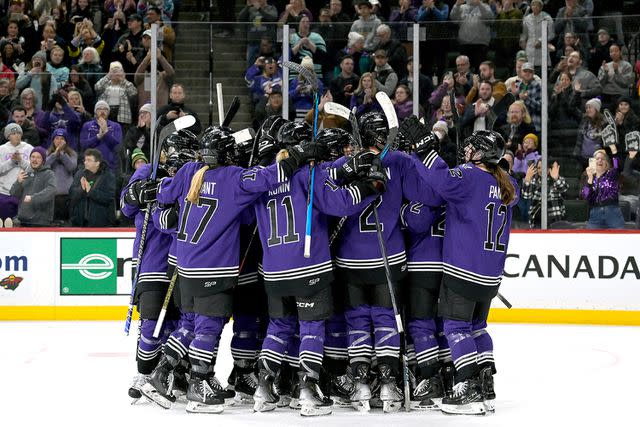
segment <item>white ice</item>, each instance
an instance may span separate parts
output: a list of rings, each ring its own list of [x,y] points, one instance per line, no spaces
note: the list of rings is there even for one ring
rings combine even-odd
[[[364,415],[348,409],[335,409],[333,415],[313,419],[303,418],[295,411],[286,409],[264,414],[252,413],[250,406],[228,408],[222,415],[187,414],[180,403],[167,411],[149,402],[131,405],[126,391],[135,372],[135,333],[126,338],[123,333],[123,322],[0,322],[0,335],[4,339],[0,351],[0,383],[2,390],[0,401],[0,426],[98,426],[109,425],[117,427],[142,426],[213,426],[280,425],[373,426],[502,426],[509,427],[532,426],[543,427],[566,426],[595,427],[638,426],[639,395],[640,327],[573,326],[502,324],[490,325],[499,373],[495,378],[497,398],[495,414],[484,416],[450,416],[435,412],[420,412],[384,414],[376,410]],[[229,353],[230,325],[226,326],[215,371],[224,384],[233,362]]]

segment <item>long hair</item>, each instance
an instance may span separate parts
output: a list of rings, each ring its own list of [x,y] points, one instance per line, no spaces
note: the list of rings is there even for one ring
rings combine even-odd
[[[528,109],[525,104],[523,100],[518,100],[514,102],[511,104],[517,106],[522,110],[523,116],[523,123],[529,124],[533,123],[530,115]]]
[[[373,77],[372,73],[368,72],[365,73],[363,73],[361,77],[357,88],[354,92],[355,95],[359,95],[359,94],[363,93],[364,89],[363,85],[363,81],[366,77],[370,78],[372,83],[371,88],[372,93],[371,94],[374,98],[377,91],[376,88],[375,80]]]
[[[488,171],[496,180],[500,191],[501,199],[504,205],[508,205],[515,200],[516,190],[507,172],[499,166],[495,165],[485,165]]]
[[[204,180],[204,176],[206,172],[210,169],[210,165],[205,165],[196,172],[192,178],[190,187],[187,196],[187,200],[192,203],[197,204],[199,200],[199,196]]]

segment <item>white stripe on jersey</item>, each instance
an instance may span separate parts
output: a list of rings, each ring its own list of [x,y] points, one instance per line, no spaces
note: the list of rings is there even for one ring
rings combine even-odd
[[[384,267],[383,258],[365,259],[349,259],[336,257],[336,265],[339,267],[353,269],[368,269],[373,268]],[[401,264],[406,262],[406,255],[404,251],[400,252],[400,253],[388,256],[389,265]]]
[[[315,265],[294,269],[268,272],[263,270],[262,265],[259,265],[259,272],[262,274],[265,281],[289,280],[303,278],[333,271],[333,264],[331,260]]]
[[[419,262],[417,261],[409,261],[407,264],[409,272],[443,272],[443,262],[431,261]]]
[[[495,276],[486,276],[475,273],[452,265],[447,263],[443,263],[444,268],[444,272],[449,275],[456,277],[462,280],[469,281],[480,285],[487,286],[496,286],[500,285],[502,278],[501,276],[493,277]]]
[[[190,278],[220,278],[237,277],[239,273],[239,266],[229,267],[224,267],[211,269],[193,268],[188,268],[177,266],[178,270],[181,277]]]

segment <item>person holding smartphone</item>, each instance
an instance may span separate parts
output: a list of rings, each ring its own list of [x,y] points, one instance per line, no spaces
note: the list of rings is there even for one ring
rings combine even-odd
[[[593,157],[589,159],[589,165],[582,176],[580,197],[589,203],[590,209],[587,228],[592,229],[623,229],[625,225],[624,217],[618,204],[619,188],[619,172],[620,164],[617,154],[616,145],[610,145],[612,156],[608,155],[604,149],[596,150]]]

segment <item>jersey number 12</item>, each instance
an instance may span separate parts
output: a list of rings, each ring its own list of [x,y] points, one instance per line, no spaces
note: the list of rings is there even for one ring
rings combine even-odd
[[[492,202],[486,205],[485,209],[487,212],[487,231],[486,240],[484,243],[484,249],[490,251],[504,252],[506,247],[505,244],[501,243],[500,241],[505,229],[507,218],[507,208],[504,204],[500,204],[496,210],[496,203]],[[494,228],[494,216],[502,217],[502,222],[494,238],[493,232]]]

